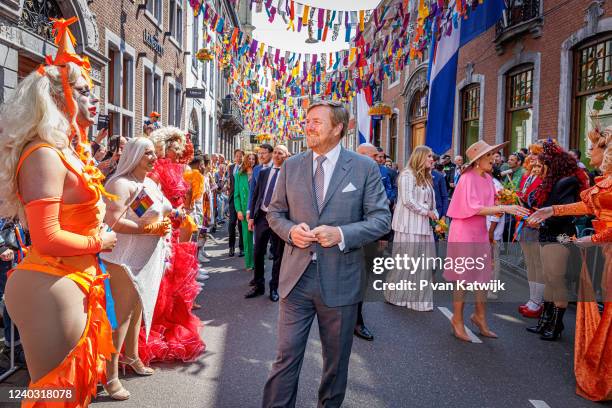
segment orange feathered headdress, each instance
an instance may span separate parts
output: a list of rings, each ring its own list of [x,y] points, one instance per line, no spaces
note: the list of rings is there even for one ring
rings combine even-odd
[[[57,66],[60,72],[65,99],[65,113],[71,125],[71,137],[79,135],[79,143],[87,143],[87,133],[86,129],[81,129],[77,126],[76,121],[77,108],[72,93],[72,88],[69,82],[68,75],[69,72],[67,64],[73,63],[80,67],[83,76],[87,81],[91,89],[93,85],[90,74],[91,66],[88,58],[77,54],[74,47],[76,40],[68,26],[79,20],[76,16],[68,19],[59,18],[59,19],[52,18],[52,34],[54,37],[54,42],[58,47],[55,59],[49,54],[45,59],[46,66]],[[43,64],[37,70],[42,75],[46,74]]]
[[[45,61],[46,66],[56,66],[60,73],[65,102],[64,111],[70,124],[70,133],[69,138],[72,143],[74,136],[78,136],[75,148],[85,166],[83,172],[88,181],[92,184],[104,195],[112,199],[117,197],[107,193],[102,185],[104,177],[100,171],[94,164],[87,136],[87,128],[79,127],[76,121],[77,107],[72,94],[72,87],[69,81],[69,69],[68,64],[72,63],[80,67],[82,75],[92,89],[93,83],[90,75],[91,67],[88,57],[77,55],[75,50],[76,40],[68,26],[78,21],[78,17],[72,17],[68,19],[58,18],[52,18],[52,33],[54,41],[58,48],[55,58],[50,55],[46,56]],[[41,65],[37,70],[40,75],[46,75],[45,65]]]

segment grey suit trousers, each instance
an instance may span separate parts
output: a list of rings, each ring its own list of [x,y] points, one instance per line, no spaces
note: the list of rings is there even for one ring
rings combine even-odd
[[[310,330],[315,314],[318,320],[323,359],[323,373],[318,395],[318,407],[324,408],[340,407],[344,399],[347,382],[348,368],[352,345],[354,328],[357,316],[357,304],[335,307],[328,307],[322,302],[316,263],[310,263],[296,285],[288,296],[280,300],[277,342],[277,356],[265,386],[262,406],[266,408],[295,407],[298,387],[299,376]]]

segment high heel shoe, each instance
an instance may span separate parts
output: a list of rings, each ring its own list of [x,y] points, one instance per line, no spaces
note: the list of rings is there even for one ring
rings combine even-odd
[[[466,334],[467,335],[460,334],[456,329],[452,321],[451,322],[451,327],[453,336],[462,341],[467,342],[472,342],[471,338]]]
[[[489,329],[485,327],[485,323],[483,322],[478,321],[475,317],[475,315],[471,315],[470,318],[471,322],[477,327],[478,327],[480,334],[484,337],[496,339],[498,338],[497,334],[493,332]]]
[[[118,377],[115,377],[105,383],[103,386],[104,389],[111,399],[119,401],[123,401],[128,400],[130,396],[130,392],[124,388],[122,384],[119,381]],[[113,392],[109,391],[108,386],[115,382],[119,382],[120,388]]]
[[[129,366],[137,375],[144,376],[149,376],[154,374],[155,370],[149,367],[145,366],[143,362],[137,357],[134,357],[127,360],[119,361],[119,363],[122,367],[124,377],[125,375],[125,370],[126,366]]]
[[[542,334],[544,330],[552,316],[552,311],[554,307],[554,302],[544,302],[543,306],[543,310],[536,326],[528,327],[525,329],[529,332],[537,334]]]

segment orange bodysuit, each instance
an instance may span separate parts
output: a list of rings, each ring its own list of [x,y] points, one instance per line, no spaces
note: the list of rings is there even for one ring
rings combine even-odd
[[[604,311],[601,317],[596,302],[578,302],[576,324],[574,368],[577,385],[576,393],[583,397],[595,401],[603,401],[612,400],[612,264],[612,175],[597,178],[594,186],[582,192],[581,197],[582,201],[572,204],[552,207],[554,215],[594,215],[598,218],[593,223],[596,232],[592,237],[592,242],[607,243],[602,247],[606,258],[602,282],[604,290]],[[581,295],[594,299],[593,290],[588,273],[582,276]]]
[[[97,255],[101,248],[99,229],[104,216],[104,208],[100,201],[103,188],[71,165],[60,151],[47,144],[40,144],[32,147],[22,154],[17,169],[17,174],[24,160],[35,150],[43,147],[50,148],[57,152],[66,168],[80,179],[85,186],[83,193],[90,200],[77,204],[64,204],[58,197],[32,201],[25,206],[33,245],[26,256],[13,273],[18,274],[20,270],[29,270],[67,278],[75,282],[87,297],[87,320],[84,332],[76,345],[60,364],[35,383],[30,383],[30,389],[43,388],[71,388],[76,396],[67,402],[47,401],[24,401],[21,407],[52,407],[75,408],[86,407],[95,395],[98,382],[105,382],[106,362],[114,351],[111,327],[106,315],[105,306],[105,293],[103,281],[108,275],[102,274],[98,266]],[[57,207],[59,207],[59,227],[57,220]]]

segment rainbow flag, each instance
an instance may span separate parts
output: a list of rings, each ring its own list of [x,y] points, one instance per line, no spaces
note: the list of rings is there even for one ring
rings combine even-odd
[[[149,208],[153,205],[154,201],[148,195],[144,189],[143,189],[129,207],[135,212],[138,217],[142,217],[147,210]]]

